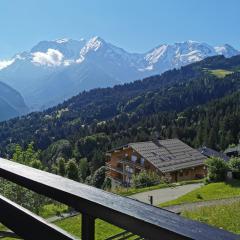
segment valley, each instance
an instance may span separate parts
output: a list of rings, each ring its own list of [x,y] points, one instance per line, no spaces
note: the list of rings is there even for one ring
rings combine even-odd
[[[28,113],[29,110],[25,103],[24,99],[23,98],[20,94],[19,92],[7,85],[1,82],[0,83],[0,121],[8,120],[8,119],[17,117]]]
[[[41,150],[40,158],[50,169],[59,157],[80,159],[87,158],[92,173],[104,164],[105,152],[114,147],[123,145],[129,142],[142,141],[157,137],[162,139],[171,138],[178,138],[194,147],[200,146],[204,144],[218,150],[225,150],[229,144],[238,143],[240,129],[238,124],[239,118],[239,97],[240,77],[239,73],[234,71],[239,65],[239,55],[228,59],[220,56],[208,58],[200,62],[189,65],[178,70],[171,70],[159,76],[155,76],[131,83],[108,88],[91,90],[78,95],[57,106],[41,112],[36,112],[23,117],[0,123],[0,143],[3,156],[12,155],[12,150],[17,143],[24,147],[33,141],[35,148]],[[207,71],[205,71],[206,67],[211,71],[215,69],[223,69],[234,72],[220,79]]]

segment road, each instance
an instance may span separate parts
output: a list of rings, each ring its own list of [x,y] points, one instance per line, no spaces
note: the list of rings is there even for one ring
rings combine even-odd
[[[168,201],[173,200],[189,192],[202,186],[204,184],[200,183],[195,183],[197,184],[191,184],[173,187],[168,188],[164,188],[150,191],[136,194],[130,196],[128,197],[133,198],[146,203],[150,203],[149,200],[149,196],[153,196],[153,205],[158,205],[161,203]]]

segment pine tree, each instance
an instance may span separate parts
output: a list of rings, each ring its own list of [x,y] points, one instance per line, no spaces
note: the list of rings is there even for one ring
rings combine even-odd
[[[85,181],[86,178],[88,174],[89,170],[89,168],[87,158],[82,158],[81,160],[80,158],[79,165],[79,173],[82,180]]]
[[[75,160],[74,159],[70,159],[67,165],[67,170],[66,168],[67,176],[68,178],[73,180],[75,181],[79,181],[79,174],[78,167]]]
[[[60,176],[65,176],[66,172],[66,166],[65,159],[61,157],[62,158],[58,158],[57,161],[58,174],[62,175]]]

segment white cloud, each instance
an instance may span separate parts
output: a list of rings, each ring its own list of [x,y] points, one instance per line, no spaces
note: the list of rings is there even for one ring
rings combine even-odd
[[[46,53],[42,52],[36,52],[32,54],[33,57],[32,62],[33,62],[40,65],[53,66],[60,66],[63,62],[63,58],[64,58],[63,54],[59,51],[54,49],[48,49]]]
[[[13,63],[14,63],[15,59],[11,59],[13,60],[4,60],[0,61],[0,70],[1,70],[7,67]]]

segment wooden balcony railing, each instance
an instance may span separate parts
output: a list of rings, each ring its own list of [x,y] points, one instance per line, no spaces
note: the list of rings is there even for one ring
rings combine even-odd
[[[82,240],[94,240],[95,219],[99,218],[126,230],[127,231],[137,235],[141,238],[157,240],[178,240],[185,239],[214,240],[227,240],[240,239],[238,235],[194,221],[192,221],[170,212],[132,199],[123,197],[55,175],[0,158],[0,177],[4,178],[15,183],[65,204],[70,206],[82,214]],[[46,222],[41,218],[33,214],[27,210],[2,197],[0,199],[0,221],[7,227],[23,239],[46,240],[56,240],[75,239],[60,229]]]
[[[134,162],[128,159],[121,159],[117,162],[127,164],[131,166],[140,170],[145,170],[145,167],[139,163],[138,162]]]

